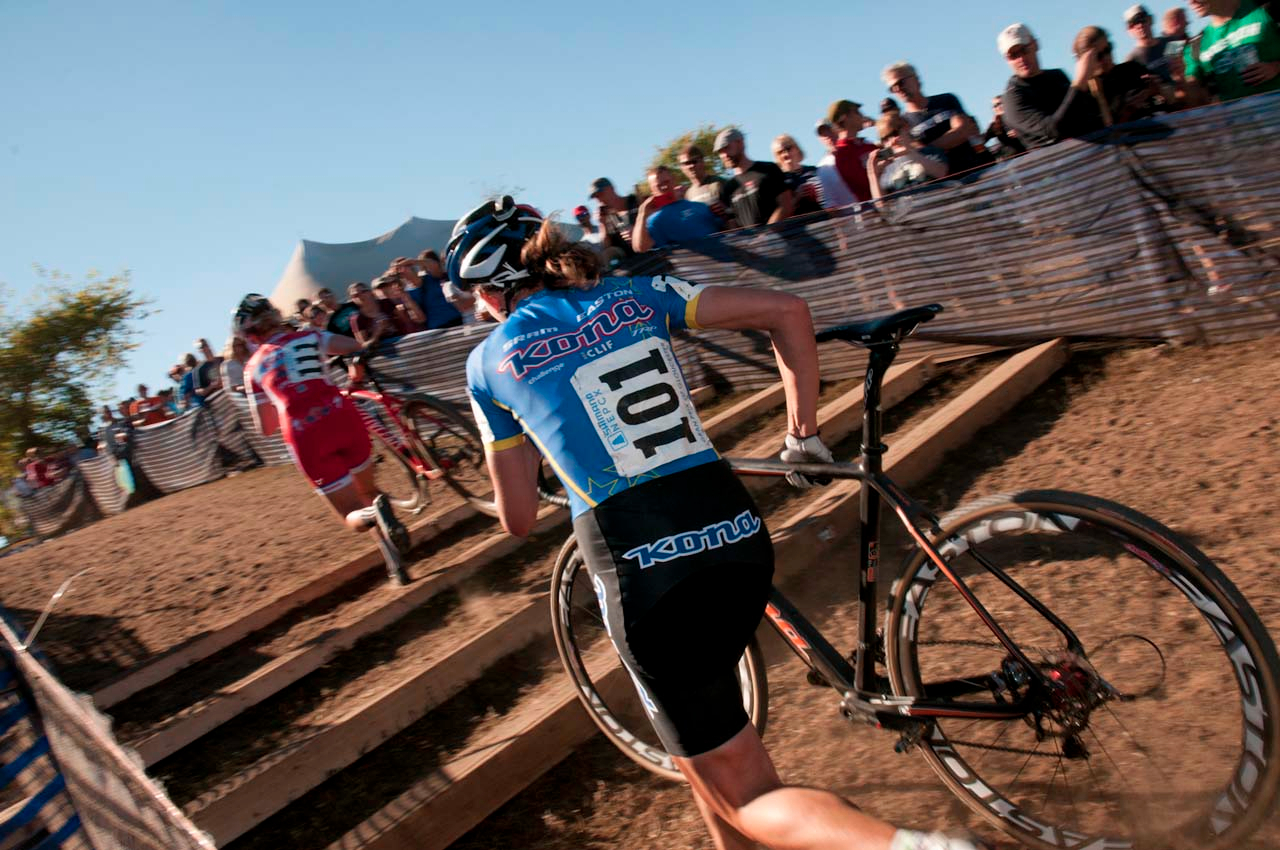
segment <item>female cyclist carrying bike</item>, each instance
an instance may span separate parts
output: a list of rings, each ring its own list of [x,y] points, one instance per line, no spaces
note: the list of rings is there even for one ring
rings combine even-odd
[[[776,291],[698,286],[673,277],[599,278],[599,261],[586,245],[573,244],[533,209],[507,198],[482,205],[456,224],[445,263],[452,283],[477,295],[501,323],[468,357],[468,388],[484,440],[501,522],[516,537],[530,533],[538,510],[537,471],[541,456],[547,459],[568,490],[573,522],[611,637],[659,736],[688,780],[717,848],[834,848],[972,850],[972,840],[899,829],[862,813],[831,792],[784,785],[743,708],[734,668],[762,616],[774,569],[771,543],[757,506],[711,444],[698,418],[669,341],[671,328],[755,329],[771,333],[789,411],[783,460],[831,460],[817,433],[818,365],[812,320],[804,300]]]
[[[384,556],[390,577],[400,585],[408,582],[401,560],[410,543],[407,531],[395,516],[386,496],[376,489],[369,436],[357,411],[329,379],[324,367],[329,357],[360,352],[364,347],[353,339],[310,328],[298,330],[285,323],[279,311],[261,294],[246,294],[233,314],[232,332],[257,347],[244,367],[245,384],[255,425],[264,436],[279,431],[300,471],[352,531],[372,531]]]

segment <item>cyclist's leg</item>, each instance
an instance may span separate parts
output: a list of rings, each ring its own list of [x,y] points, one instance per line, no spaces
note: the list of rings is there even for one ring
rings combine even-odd
[[[770,758],[754,728],[748,725],[730,740],[709,752],[675,760],[688,780],[717,846],[726,850],[745,850],[759,843],[771,848],[868,848],[890,848],[896,832],[893,826],[863,813],[833,793],[817,789],[783,785]]]

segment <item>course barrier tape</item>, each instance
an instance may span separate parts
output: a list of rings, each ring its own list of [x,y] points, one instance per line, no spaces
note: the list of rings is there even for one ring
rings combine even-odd
[[[946,310],[903,347],[906,355],[943,354],[960,344],[1016,346],[1057,338],[1219,343],[1275,333],[1280,325],[1280,173],[1270,167],[1280,153],[1280,92],[1115,128],[1089,141],[1066,141],[952,180],[941,181],[872,203],[787,220],[775,226],[738,230],[638,257],[624,274],[670,274],[699,283],[781,289],[806,298],[819,328],[934,301]],[[279,439],[255,435],[244,396],[218,393],[205,410],[133,432],[135,470],[166,493],[218,478],[247,445],[265,464],[288,464],[289,454]],[[389,390],[430,392],[466,407],[465,359],[490,328],[484,324],[417,333],[384,343],[373,364]],[[701,331],[678,336],[675,346],[690,385],[749,391],[777,380],[771,343],[765,334]],[[80,499],[55,491],[25,502],[38,528],[66,530],[98,513],[111,514],[119,501],[108,482],[87,472],[73,487],[93,482]],[[849,346],[824,346],[821,352],[824,380],[859,377],[865,355]]]
[[[88,698],[73,694],[48,670],[39,655],[24,648],[24,642],[7,618],[0,614],[0,669],[11,678],[7,687],[0,687],[0,715],[10,721],[0,735],[4,756],[0,787],[17,791],[9,796],[17,801],[0,815],[0,843],[22,835],[44,847],[68,850],[213,850],[214,844],[172,802],[143,769],[141,760],[114,740],[108,719],[96,711]]]

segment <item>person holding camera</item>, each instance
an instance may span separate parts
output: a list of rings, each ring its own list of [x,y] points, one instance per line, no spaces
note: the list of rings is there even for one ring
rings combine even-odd
[[[912,136],[909,122],[898,112],[887,112],[882,114],[876,125],[881,144],[879,150],[867,160],[867,174],[871,195],[876,201],[886,194],[896,192],[946,176],[949,169],[946,152],[938,148],[920,145]]]
[[[632,246],[636,253],[702,238],[717,232],[721,229],[722,220],[705,204],[676,197],[674,176],[666,165],[657,165],[649,169],[647,176],[650,194],[640,205],[632,235]]]

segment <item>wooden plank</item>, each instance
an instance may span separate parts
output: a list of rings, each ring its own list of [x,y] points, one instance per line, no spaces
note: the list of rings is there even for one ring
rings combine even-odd
[[[95,690],[91,695],[99,710],[108,708],[141,691],[156,684],[230,646],[294,610],[320,598],[371,569],[383,566],[384,562],[376,547],[363,550],[361,554],[293,592],[268,602],[246,615],[201,637],[191,640],[177,649]],[[411,525],[410,531],[414,546],[429,540],[476,513],[471,505],[463,503]]]
[[[714,416],[704,423],[704,429],[710,438],[719,436],[750,419],[785,403],[785,391],[780,381],[751,395]]]
[[[950,402],[890,447],[884,458],[885,472],[900,486],[909,487],[938,465],[946,452],[963,444],[981,428],[995,421],[1064,365],[1068,357],[1068,349],[1064,340],[1055,340],[1021,352],[1011,357],[968,390]],[[859,482],[843,481],[832,485],[803,507],[782,526],[782,532],[824,536],[835,531],[837,525],[853,521],[856,516]]]
[[[865,400],[865,386],[859,386],[825,405],[818,412],[818,427],[827,446],[834,445],[861,427]],[[889,409],[911,395],[926,383],[933,371],[931,358],[926,356],[910,363],[893,366],[887,374],[882,385],[881,410]],[[746,453],[753,457],[762,458],[772,457],[779,449],[780,439],[775,435],[771,435]],[[756,492],[777,484],[779,479],[758,476],[742,478],[749,491]]]
[[[428,575],[403,588],[387,585],[381,590],[389,596],[387,602],[356,621],[329,633],[324,639],[280,656],[219,692],[218,696],[190,714],[180,715],[170,724],[128,744],[150,765],[170,755],[323,665],[362,638],[383,629],[407,615],[437,594],[459,583],[494,561],[509,554],[523,544],[522,540],[501,533],[489,536]],[[567,519],[567,513],[560,509],[544,508],[540,513],[543,529]]]
[[[569,742],[582,734],[581,723],[595,729],[584,713],[566,713],[576,702],[571,690],[561,701],[529,708],[521,705],[512,721],[497,728],[487,738],[494,746],[477,745],[470,753],[410,789],[327,849],[334,850],[442,850],[568,754]],[[1017,354],[906,435],[886,455],[886,471],[898,478],[917,480],[940,462],[943,455],[1015,405],[1066,362],[1066,344],[1056,341]],[[825,548],[825,539],[837,520],[856,520],[859,483],[841,482],[826,489],[784,523],[772,536],[776,560],[789,572],[799,571]],[[537,719],[528,717],[535,710],[543,712]]]
[[[547,597],[541,594],[515,614],[494,625],[462,647],[411,678],[381,692],[367,696],[309,740],[251,766],[249,781],[231,782],[200,797],[186,807],[187,814],[221,846],[243,834],[373,748],[403,730],[482,675],[495,662],[550,630]]]
[[[329,846],[328,850],[443,850],[560,761],[594,734],[597,729],[582,707],[566,676],[537,701],[519,705],[505,722],[383,808],[373,816]],[[599,668],[598,682],[606,697],[633,685],[615,659]]]

